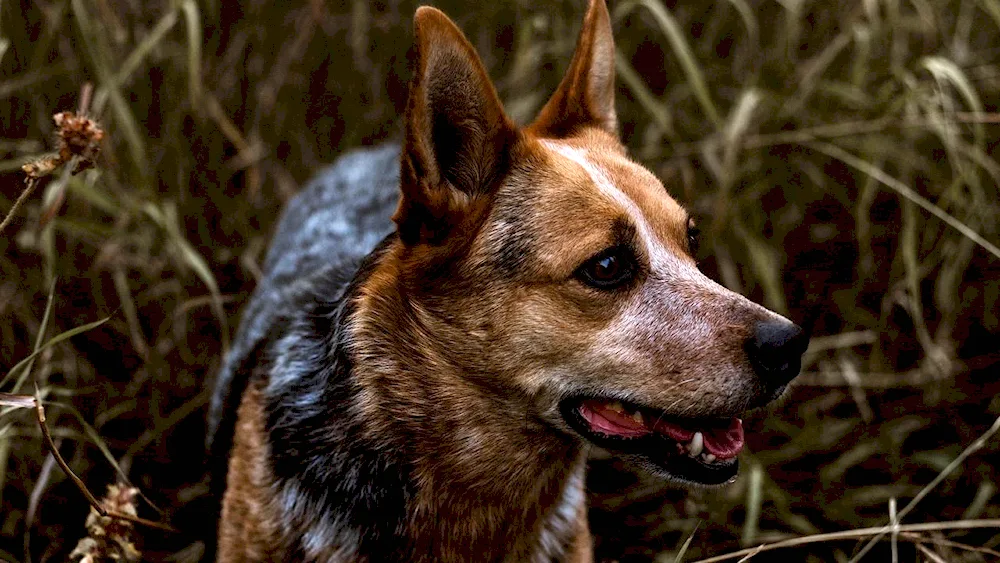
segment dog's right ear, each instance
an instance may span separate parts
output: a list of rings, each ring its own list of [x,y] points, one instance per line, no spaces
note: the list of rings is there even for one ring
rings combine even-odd
[[[428,6],[417,9],[414,21],[415,39],[415,65],[405,117],[405,140],[401,162],[401,199],[394,217],[400,238],[405,244],[440,243],[461,220],[473,201],[487,194],[503,176],[509,149],[516,137],[516,128],[505,114],[500,100],[475,50],[454,23],[440,11]]]
[[[589,0],[589,4],[579,36],[575,53],[569,68],[558,88],[528,129],[536,135],[560,138],[572,135],[579,127],[594,126],[617,136],[617,120],[615,108],[615,50],[610,19],[605,0]]]

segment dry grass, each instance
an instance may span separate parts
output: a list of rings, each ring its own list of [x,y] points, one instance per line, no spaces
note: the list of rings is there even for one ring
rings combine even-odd
[[[663,488],[613,461],[596,463],[590,482],[600,556],[625,561],[699,559],[770,541],[835,532],[823,541],[791,540],[785,549],[759,552],[753,560],[849,561],[862,550],[858,539],[891,527],[864,560],[996,561],[1000,537],[995,528],[953,528],[944,524],[1000,519],[997,446],[993,441],[953,463],[1000,416],[999,250],[1000,1],[994,0],[871,0],[694,1],[622,0],[611,3],[619,46],[620,110],[626,142],[702,219],[704,268],[727,285],[812,326],[815,336],[803,375],[788,402],[747,423],[752,436],[742,479],[728,490],[688,492]],[[0,4],[0,215],[5,218],[24,188],[21,166],[55,152],[53,113],[79,108],[82,85],[94,83],[88,110],[107,131],[96,167],[73,175],[69,166],[42,180],[4,227],[0,243],[0,393],[28,393],[37,384],[57,451],[93,491],[124,479],[140,489],[139,515],[176,523],[180,533],[143,529],[139,547],[149,560],[196,561],[213,527],[201,447],[206,387],[254,282],[279,208],[313,172],[348,147],[393,138],[405,93],[412,2],[241,2],[106,0],[41,0]],[[0,405],[0,560],[63,560],[86,533],[87,502],[47,452],[31,411]],[[454,16],[483,54],[512,115],[526,121],[554,88],[568,60],[582,7],[575,1],[472,4],[448,0],[435,3]]]

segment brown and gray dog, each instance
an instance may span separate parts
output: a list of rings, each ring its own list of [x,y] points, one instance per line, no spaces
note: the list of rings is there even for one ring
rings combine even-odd
[[[261,284],[245,315],[238,340],[220,375],[213,403],[211,444],[228,465],[218,548],[218,561],[591,561],[584,487],[587,445],[594,444],[637,462],[667,479],[712,486],[733,480],[744,437],[740,414],[775,399],[798,372],[807,337],[792,322],[716,284],[700,273],[691,254],[693,221],[653,174],[629,158],[616,133],[613,40],[605,0],[591,0],[570,70],[534,123],[521,129],[508,118],[476,52],[452,21],[434,8],[420,8],[415,15],[416,65],[406,112],[404,144],[346,155],[291,202],[272,245]]]

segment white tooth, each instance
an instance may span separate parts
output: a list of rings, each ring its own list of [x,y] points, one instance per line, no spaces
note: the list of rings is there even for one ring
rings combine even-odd
[[[642,414],[637,411],[632,414],[632,418],[636,423],[640,424],[644,424],[644,420]]]
[[[693,437],[688,447],[689,449],[689,454],[693,457],[700,455],[703,449],[704,441],[703,434],[700,432],[696,432]]]
[[[624,413],[624,408],[621,402],[615,401],[608,404],[607,409],[619,413]]]
[[[703,456],[705,462],[708,463],[712,463],[716,460],[716,456],[710,453],[705,453]]]

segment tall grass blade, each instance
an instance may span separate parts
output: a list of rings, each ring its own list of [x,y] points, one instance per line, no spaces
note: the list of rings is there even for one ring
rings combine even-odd
[[[35,339],[33,350],[37,353],[42,349],[43,343],[47,333],[54,306],[54,293],[56,285],[54,280],[51,285],[47,298],[46,305]],[[32,370],[34,365],[34,358],[24,364],[23,373],[16,381],[12,389],[12,393],[17,393]],[[5,379],[0,384],[1,389],[4,385]]]
[[[845,31],[834,38],[823,50],[804,65],[798,81],[799,85],[798,89],[794,96],[791,96],[779,112],[782,117],[800,113],[810,100],[813,93],[821,84],[820,78],[834,62],[843,50],[847,48],[853,41],[852,35]]]
[[[55,345],[68,339],[98,327],[108,321],[111,317],[106,318],[70,329],[55,336],[44,343],[39,349],[20,361],[12,367],[0,382],[0,387],[2,387],[15,375],[26,368],[36,358],[43,352]]]
[[[620,52],[616,51],[615,58],[617,76],[631,91],[633,95],[646,111],[662,134],[673,134],[672,119],[668,106],[660,101],[650,92],[642,78]]]
[[[780,265],[779,258],[774,248],[737,221],[733,227],[741,237],[747,252],[751,256],[750,265],[764,289],[764,303],[773,310],[783,313],[787,311],[787,306],[781,280]]]
[[[759,530],[759,525],[763,500],[763,470],[759,464],[753,463],[750,467],[747,489],[746,506],[746,515],[741,538],[742,545],[750,545],[757,537]]]
[[[983,104],[977,92],[964,72],[952,61],[943,57],[933,56],[925,58],[921,62],[922,66],[932,74],[939,83],[950,83],[956,88],[965,100],[968,106],[977,114],[984,113]],[[986,131],[981,123],[973,122],[977,146],[983,146]]]
[[[201,67],[202,55],[201,51],[202,41],[202,31],[201,18],[198,6],[194,0],[185,0],[181,6],[184,13],[188,38],[187,44],[188,48],[188,57],[187,64],[189,84],[189,94],[192,107],[199,108],[202,97],[202,72]]]
[[[177,20],[177,14],[175,10],[171,10],[163,16],[143,39],[129,54],[120,66],[116,76],[116,84],[122,84],[136,71],[143,62],[163,40],[176,24]]]
[[[744,0],[728,0],[731,5],[737,10],[747,30],[751,42],[756,51],[760,43],[760,29],[757,18],[749,4]]]
[[[71,0],[71,8],[87,51],[99,77],[99,87],[94,96],[93,111],[94,116],[100,116],[105,104],[110,101],[113,116],[125,139],[130,152],[133,168],[143,179],[148,173],[146,145],[138,123],[130,108],[119,90],[116,75],[113,71],[114,59],[110,46],[106,44],[106,37],[91,18],[82,0]]]
[[[975,242],[996,257],[1000,259],[1000,248],[985,239],[972,229],[881,169],[855,156],[832,144],[821,142],[807,143],[813,149],[828,155],[862,172],[871,176],[887,187],[916,204]]]
[[[689,550],[690,546],[702,523],[700,519],[695,524],[694,528],[687,537],[673,559],[673,563],[682,563],[686,554]],[[657,558],[657,562],[660,563],[661,558]],[[662,560],[665,562],[667,558],[663,557]]]
[[[653,16],[667,39],[684,72],[690,87],[706,115],[718,129],[723,125],[720,113],[714,103],[699,63],[695,58],[694,53],[688,43],[685,35],[676,21],[663,5],[655,0],[634,0],[623,4],[616,10],[616,14],[626,14],[633,11],[639,6],[645,7]]]
[[[177,222],[176,213],[172,207],[161,208],[148,201],[143,208],[146,214],[158,224],[166,233],[169,241],[175,248],[185,264],[191,268],[208,289],[210,293],[213,311],[220,323],[224,350],[228,350],[228,321],[222,303],[221,293],[215,278],[207,262],[191,245],[181,233]]]
[[[1000,0],[978,0],[979,4],[986,13],[991,17],[998,28],[1000,28]]]

